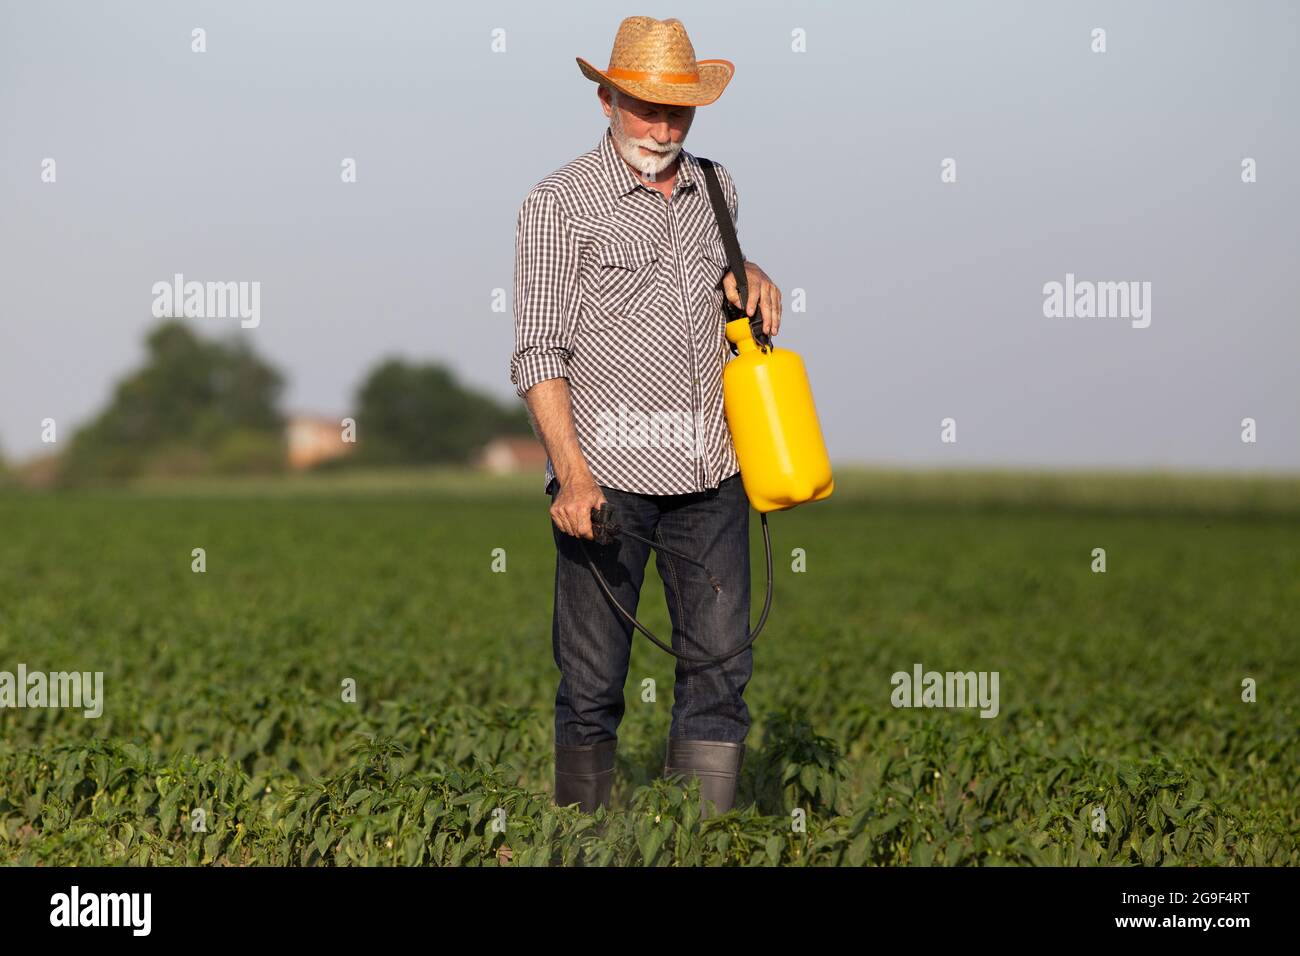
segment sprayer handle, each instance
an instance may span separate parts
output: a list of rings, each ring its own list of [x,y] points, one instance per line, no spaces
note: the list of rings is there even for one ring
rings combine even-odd
[[[762,318],[760,313],[750,317],[724,299],[724,326],[730,322],[742,318],[747,320],[751,336],[754,340],[755,344],[763,348],[773,348],[770,336],[762,331]],[[738,347],[728,339],[728,345],[733,355],[739,355]]]
[[[620,531],[620,526],[613,521],[613,510],[606,501],[599,508],[593,507],[591,511],[591,521],[594,541],[598,544],[609,544]]]

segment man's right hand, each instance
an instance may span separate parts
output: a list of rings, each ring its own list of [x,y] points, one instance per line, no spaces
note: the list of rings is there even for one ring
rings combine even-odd
[[[603,493],[591,475],[561,484],[549,510],[553,521],[564,533],[589,540],[595,540],[591,523],[591,512],[593,508],[598,509],[607,502]]]

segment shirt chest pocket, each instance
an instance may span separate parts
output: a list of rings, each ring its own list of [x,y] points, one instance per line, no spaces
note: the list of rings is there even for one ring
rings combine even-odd
[[[695,277],[694,287],[697,298],[697,309],[702,310],[703,314],[713,319],[722,307],[724,295],[722,281],[726,274],[731,271],[724,243],[720,240],[704,238],[700,240],[696,254],[693,258]]]
[[[724,243],[720,240],[702,239],[699,241],[698,264],[708,287],[720,286],[723,276],[731,270]]]
[[[596,249],[585,272],[587,277],[588,307],[585,324],[588,329],[604,329],[647,317],[652,306],[662,292],[660,277],[660,257],[656,246],[648,241],[607,245]]]

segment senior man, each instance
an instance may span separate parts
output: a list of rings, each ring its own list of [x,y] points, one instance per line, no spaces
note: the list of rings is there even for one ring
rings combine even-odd
[[[623,528],[702,561],[716,573],[723,588],[716,592],[694,567],[659,551],[655,557],[673,626],[672,646],[688,656],[719,656],[748,638],[750,598],[749,509],[723,408],[722,371],[730,350],[724,335],[723,297],[752,317],[759,308],[764,332],[775,336],[780,326],[781,293],[757,264],[745,262],[749,300],[741,305],[699,161],[682,147],[697,106],[715,102],[735,72],[727,60],[698,60],[679,20],[629,16],[619,27],[607,70],[576,58],[582,73],[593,81],[609,126],[595,147],[536,183],[522,204],[517,222],[514,282],[515,346],[510,376],[548,453],[546,484],[557,554],[552,630],[554,659],[561,675],[555,701],[555,802],[589,811],[609,803],[634,628],[601,591],[586,557],[590,554],[620,604],[634,615],[651,546],[626,536],[604,545],[594,544],[591,510],[608,503]],[[700,779],[704,816],[731,809],[751,719],[742,695],[753,673],[749,649],[719,664],[677,663],[664,776]],[[735,186],[725,168],[715,164],[733,220],[739,207]]]

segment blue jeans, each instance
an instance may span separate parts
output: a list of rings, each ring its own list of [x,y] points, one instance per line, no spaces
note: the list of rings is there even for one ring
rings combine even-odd
[[[671,646],[690,656],[715,656],[733,649],[749,637],[750,606],[749,506],[739,471],[714,489],[681,495],[646,495],[600,486],[617,525],[704,562],[719,580],[722,590],[716,593],[700,568],[656,550],[656,567],[663,582],[672,624]],[[556,695],[555,742],[561,745],[582,745],[615,738],[625,710],[624,691],[635,627],[613,607],[592,573],[577,538],[564,533],[552,522],[557,551],[553,623],[553,653],[561,677]],[[752,674],[752,647],[718,665],[677,661],[670,737],[744,743],[751,722],[743,694]],[[621,534],[607,546],[581,539],[620,605],[635,617],[650,546]],[[551,487],[552,501],[558,492],[558,480]]]

